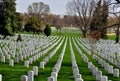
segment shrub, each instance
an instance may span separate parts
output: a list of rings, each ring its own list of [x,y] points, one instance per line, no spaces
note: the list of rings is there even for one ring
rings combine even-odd
[[[44,33],[47,37],[51,35],[51,29],[50,25],[47,24],[44,30]]]

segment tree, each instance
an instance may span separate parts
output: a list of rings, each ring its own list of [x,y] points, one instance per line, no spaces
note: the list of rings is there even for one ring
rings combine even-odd
[[[47,24],[44,30],[44,33],[47,37],[51,35],[51,29],[50,25]]]
[[[119,43],[119,37],[120,29],[119,31],[120,27],[119,29],[120,25],[120,0],[114,0],[118,2],[109,3],[111,4],[107,5],[110,7],[111,11],[107,12],[109,13],[116,17],[116,21],[117,19],[116,24],[111,25],[110,28],[115,26],[117,29],[115,30],[116,36],[116,40],[115,38],[116,43]]]
[[[93,11],[96,3],[94,0],[73,0],[70,2],[68,2],[67,7],[67,11],[69,15],[73,16],[73,20],[72,18],[73,22],[73,23],[77,28],[78,26],[81,31],[82,31],[83,37],[87,37],[86,36],[87,31],[91,28],[89,28],[91,22],[92,16]]]
[[[16,30],[16,26],[20,25],[17,23],[17,19],[16,19],[18,15],[17,16],[16,9],[15,5],[16,7],[15,0],[2,0],[0,3],[0,13],[1,11],[0,15],[0,19],[1,17],[0,22],[0,34],[4,36],[5,39],[6,36],[10,36],[14,35],[14,34]]]
[[[13,32],[17,32],[22,31],[22,28],[23,18],[20,13],[19,13],[14,14],[16,15],[14,21],[15,24],[16,22],[15,26],[12,27]]]
[[[28,14],[31,15],[35,15],[39,17],[40,18],[44,17],[44,15],[48,14],[50,11],[50,9],[48,5],[43,3],[44,2],[36,2],[34,3],[28,7]]]
[[[114,0],[117,1],[119,4],[120,2],[120,0]]]
[[[24,30],[28,32],[39,33],[43,31],[44,24],[43,21],[41,21],[38,17],[34,16],[30,16],[32,17],[29,17],[29,19],[25,26]]]
[[[51,24],[51,26],[54,19],[54,15],[52,14],[47,14],[45,15],[44,16],[42,19],[45,24]]]
[[[19,33],[17,40],[17,42],[20,41],[22,41],[21,35]]]
[[[95,30],[101,32],[101,38],[106,38],[106,33],[108,32],[104,29],[107,25],[108,9],[108,5],[107,7],[108,3],[107,1],[103,1],[103,5],[101,1],[102,0],[99,0],[93,14],[93,18],[90,26],[90,30],[93,31]]]

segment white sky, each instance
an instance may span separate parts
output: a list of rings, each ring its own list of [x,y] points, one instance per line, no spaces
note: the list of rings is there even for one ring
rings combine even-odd
[[[44,3],[49,5],[51,13],[54,14],[61,15],[66,14],[66,5],[68,1],[72,1],[70,0],[16,0],[16,6],[17,12],[23,12],[21,13],[27,12],[27,10],[28,6],[32,4],[34,2],[44,2]],[[114,1],[116,0],[111,0]],[[119,10],[120,10],[120,9],[119,8]]]
[[[28,6],[32,4],[34,2],[44,2],[44,3],[49,5],[51,13],[53,14],[57,14],[61,15],[66,14],[66,8],[65,8],[68,1],[72,1],[70,0],[17,0],[16,2],[17,6],[16,4],[17,12],[23,12],[21,13],[27,12],[27,10]]]

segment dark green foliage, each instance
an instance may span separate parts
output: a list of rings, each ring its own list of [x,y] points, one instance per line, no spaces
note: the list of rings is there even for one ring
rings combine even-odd
[[[12,28],[13,32],[17,32],[22,31],[22,23],[23,19],[21,15],[19,14],[21,13],[16,13],[15,19],[14,20],[14,24],[13,22],[14,26]]]
[[[47,24],[45,30],[44,28],[44,33],[46,36],[50,36],[51,34],[51,29],[50,25]]]
[[[101,38],[106,38],[106,36],[107,30],[104,29],[107,25],[108,9],[107,3],[105,0],[103,4],[101,4],[101,0],[99,0],[98,4],[97,5],[93,14],[93,17],[90,27],[91,32],[92,30],[96,30],[100,32],[101,32]]]
[[[15,35],[14,34],[15,30],[16,32],[16,27],[19,27],[18,20],[20,18],[16,17],[19,15],[17,15],[15,5],[16,7],[15,0],[2,0],[0,3],[0,34],[6,36],[4,37],[9,36]]]
[[[25,26],[24,30],[28,32],[30,32],[39,33],[43,31],[42,28],[43,30],[44,25],[42,21],[37,17],[35,16],[31,16],[28,21],[26,25]]]
[[[22,41],[21,35],[19,33],[17,40],[17,42],[20,41]]]

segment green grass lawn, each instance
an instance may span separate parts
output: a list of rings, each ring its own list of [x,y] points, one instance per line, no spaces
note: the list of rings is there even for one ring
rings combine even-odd
[[[79,49],[80,47],[81,49],[85,55],[89,58],[89,61],[93,63],[96,67],[98,67],[99,70],[102,71],[102,74],[108,76],[108,79],[114,81],[120,81],[120,78],[114,78],[112,74],[110,74],[99,64],[98,63],[96,60],[92,58],[92,55],[88,55],[85,50],[83,50],[79,45]],[[113,65],[115,69],[117,67]],[[110,64],[109,62],[105,60],[107,62]],[[103,58],[102,57],[102,59],[103,59]],[[87,81],[87,80],[86,79],[86,81]],[[89,81],[89,80],[88,79],[88,81]]]
[[[115,40],[115,35],[110,35],[109,34],[108,39],[113,40]]]
[[[27,73],[28,71],[33,69],[33,66],[38,66],[38,67],[40,66],[40,62],[47,56],[48,56],[50,52],[54,50],[57,47],[58,43],[56,46],[43,56],[37,60],[37,61],[32,64],[31,64],[29,68],[25,68],[24,66],[24,62],[21,62],[17,64],[16,63],[14,67],[10,67],[8,61],[4,63],[0,62],[0,74],[4,75],[3,76],[3,80],[1,81],[20,81],[20,77],[23,75],[27,75]],[[73,37],[73,38],[77,38],[81,37],[81,34],[73,33],[75,34],[69,33],[52,33],[52,36],[60,36],[64,37],[64,36],[66,37],[63,42],[62,44],[54,56],[53,56],[45,67],[45,69],[43,70],[39,68],[39,75],[34,77],[35,78],[34,81],[47,81],[47,78],[50,77],[52,70],[57,61],[59,56],[62,51],[63,47],[65,43],[65,41],[67,37],[71,39]],[[62,61],[60,72],[59,70],[57,81],[74,81],[74,79],[72,69],[72,65],[70,51],[70,44],[69,40],[67,40],[67,44],[65,52],[63,59],[63,63]],[[82,77],[84,80],[85,81],[96,81],[95,79],[95,75],[94,77],[88,68],[88,65],[85,63],[84,62],[81,56],[78,52],[72,40],[71,40],[72,42],[72,46],[78,67],[79,67],[79,71],[82,76]],[[120,79],[118,78],[113,78],[112,75],[107,73],[103,68],[104,67],[101,67],[93,58],[92,60],[92,56],[88,55],[78,44],[77,42],[76,42],[79,47],[83,52],[89,59],[89,61],[94,62],[92,63],[102,71],[104,75],[107,75],[110,80],[115,81],[120,81]],[[113,39],[114,39],[114,36],[111,36],[108,38]],[[59,44],[61,42],[60,40]]]

